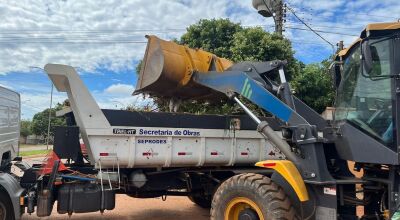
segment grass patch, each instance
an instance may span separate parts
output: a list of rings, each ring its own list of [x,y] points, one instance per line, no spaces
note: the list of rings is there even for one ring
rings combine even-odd
[[[29,156],[42,155],[46,155],[52,150],[34,150],[30,151],[23,151],[19,152],[19,156]]]
[[[33,144],[20,144],[19,146],[20,148],[33,147],[46,147],[46,144],[35,144],[37,145]],[[49,145],[49,148],[53,147],[51,146],[53,145]]]

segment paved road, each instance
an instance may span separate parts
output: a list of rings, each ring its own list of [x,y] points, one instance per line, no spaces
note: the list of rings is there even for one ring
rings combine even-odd
[[[185,197],[168,197],[166,201],[162,201],[160,198],[152,199],[137,199],[122,195],[117,195],[116,208],[111,211],[107,211],[102,215],[98,212],[94,213],[78,214],[74,214],[69,218],[67,214],[59,215],[56,211],[56,203],[53,208],[53,215],[51,217],[41,218],[36,217],[36,214],[28,215],[24,215],[22,220],[45,219],[74,219],[88,220],[92,219],[107,220],[105,219],[114,220],[180,220],[209,220],[209,210],[203,209],[193,204],[190,200]]]
[[[47,146],[45,145],[24,145],[18,149],[21,151],[25,151],[40,150],[47,150]],[[48,149],[52,149],[54,147],[51,145],[50,144]]]

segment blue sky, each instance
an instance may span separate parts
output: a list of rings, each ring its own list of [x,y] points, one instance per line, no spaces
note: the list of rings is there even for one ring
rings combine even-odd
[[[132,97],[137,78],[134,67],[143,56],[146,43],[145,34],[153,34],[165,39],[178,38],[185,32],[185,28],[201,19],[220,18],[228,18],[245,26],[261,26],[267,31],[273,31],[273,20],[260,17],[252,7],[251,0],[157,0],[103,1],[77,0],[21,0],[19,1],[0,1],[0,74],[0,85],[13,89],[21,93],[22,107],[22,118],[30,119],[36,113],[49,106],[51,84],[44,72],[36,67],[42,67],[47,63],[60,63],[74,66],[102,108],[122,108],[128,105],[142,105],[149,102],[140,96]],[[346,46],[355,40],[366,23],[398,20],[400,8],[400,2],[393,0],[378,1],[372,0],[349,1],[345,0],[317,0],[309,1],[291,0],[284,2],[296,12],[296,14],[315,29],[321,31],[321,35],[333,44],[343,39]],[[291,40],[298,59],[306,63],[318,62],[328,57],[332,52],[331,46],[306,29],[289,11],[284,36]],[[61,102],[66,98],[65,94],[54,92],[54,102]]]

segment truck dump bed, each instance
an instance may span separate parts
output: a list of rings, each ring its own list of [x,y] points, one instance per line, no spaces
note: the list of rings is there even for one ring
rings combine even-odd
[[[73,68],[69,66],[48,64],[45,69],[58,90],[67,92],[73,113],[85,144],[92,164],[99,164],[100,160],[103,167],[115,166],[118,161],[119,168],[148,167],[170,167],[251,165],[258,161],[270,158],[278,158],[283,156],[254,129],[256,125],[251,122],[249,118],[241,116],[210,116],[162,113],[140,113],[136,112],[101,110]]]

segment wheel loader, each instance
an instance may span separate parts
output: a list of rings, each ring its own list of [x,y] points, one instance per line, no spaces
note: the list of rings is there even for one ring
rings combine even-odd
[[[237,103],[257,125],[257,130],[285,155],[284,159],[259,161],[254,165],[272,171],[269,175],[256,172],[238,174],[220,182],[213,194],[211,209],[211,220],[313,219],[323,220],[344,219],[391,219],[399,209],[400,171],[399,166],[400,136],[398,132],[400,121],[400,27],[400,22],[369,24],[361,33],[359,39],[347,48],[337,52],[329,71],[332,76],[336,93],[335,109],[333,120],[326,120],[293,95],[284,73],[286,62],[278,60],[262,62],[240,62],[235,64],[200,50],[195,50],[150,36],[137,87],[136,93],[146,93],[170,99],[203,99],[212,100],[224,97]],[[244,98],[274,116],[274,120],[280,125],[280,134],[270,127],[270,123],[260,118],[243,103]]]

